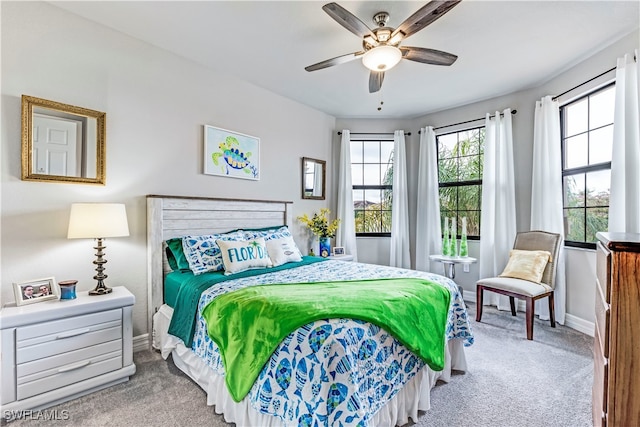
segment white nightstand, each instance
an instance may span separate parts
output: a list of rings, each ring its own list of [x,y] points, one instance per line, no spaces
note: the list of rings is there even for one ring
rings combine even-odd
[[[332,255],[327,258],[334,260],[349,261],[353,261],[354,259],[353,255],[347,254],[343,254],[345,255]]]
[[[137,371],[133,361],[132,336],[132,309],[136,298],[124,287],[114,287],[112,293],[100,296],[89,296],[87,292],[79,292],[77,298],[72,300],[53,300],[17,307],[5,307],[0,312],[1,346],[2,359],[1,366],[2,381],[0,399],[4,411],[38,410],[126,381]]]

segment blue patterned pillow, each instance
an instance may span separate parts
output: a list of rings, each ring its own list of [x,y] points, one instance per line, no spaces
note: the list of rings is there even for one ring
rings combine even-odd
[[[245,240],[250,240],[262,237],[266,241],[286,237],[291,237],[292,235],[289,230],[287,226],[282,226],[278,227],[275,227],[256,230],[243,230]]]
[[[240,241],[244,240],[244,233],[240,230],[229,233],[195,236],[184,236],[182,240],[183,249],[191,271],[196,275],[211,271],[219,271],[224,269],[220,248],[216,242],[217,240],[228,241]]]

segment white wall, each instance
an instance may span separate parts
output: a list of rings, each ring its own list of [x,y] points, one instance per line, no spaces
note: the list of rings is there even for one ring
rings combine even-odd
[[[1,2],[2,85],[0,141],[1,145],[0,302],[14,301],[11,283],[54,275],[57,280],[79,279],[79,291],[95,287],[92,242],[65,239],[71,202],[123,202],[127,205],[131,237],[107,240],[107,281],[110,286],[126,285],[138,298],[134,312],[134,335],[146,334],[146,194],[156,194],[294,200],[294,215],[313,212],[324,206],[336,207],[332,175],[336,176],[339,139],[334,131],[346,128],[354,132],[392,132],[398,128],[413,133],[407,140],[410,212],[415,212],[419,128],[428,125],[438,126],[484,116],[488,112],[510,107],[518,110],[514,123],[518,230],[529,228],[533,110],[535,101],[545,95],[560,93],[614,66],[616,58],[638,46],[637,31],[536,88],[449,110],[404,120],[367,120],[337,119],[228,76],[217,75],[199,65],[41,2]],[[20,180],[20,95],[25,94],[107,112],[107,186],[97,186],[28,182]],[[202,175],[202,127],[205,123],[261,137],[262,178],[259,182]],[[568,282],[567,316],[588,323],[593,321],[595,255],[593,251],[567,250]],[[328,160],[328,201],[300,200],[300,158],[304,156]],[[389,259],[389,239],[362,238],[358,243],[360,261],[387,264]],[[458,269],[456,281],[473,294],[478,270],[475,264],[467,274]],[[310,245],[302,240],[303,230],[297,226],[293,229],[302,248]],[[470,242],[470,255],[477,255],[477,243]],[[410,232],[415,233],[415,215],[410,216]]]
[[[126,204],[131,237],[106,240],[106,270],[108,286],[126,285],[137,297],[134,312],[134,336],[146,333],[146,194],[154,194],[283,200],[294,200],[294,216],[319,210],[330,202],[301,200],[301,156],[328,160],[331,169],[331,141],[335,118],[231,77],[218,75],[194,63],[41,2],[1,2],[2,73],[1,128],[1,302],[13,302],[12,282],[53,276],[58,280],[79,279],[78,289],[82,291],[95,288],[92,241],[66,239],[70,203],[76,202],[122,202]],[[24,94],[107,112],[107,165],[105,186],[29,182],[20,180],[20,106]],[[203,124],[222,127],[261,138],[261,181],[254,181],[202,175]],[[302,239],[302,228],[296,225],[293,230],[302,248],[309,244]]]
[[[410,235],[415,234],[415,206],[417,198],[417,180],[419,145],[419,128],[427,126],[442,126],[483,117],[487,114],[510,108],[518,111],[513,119],[514,158],[516,202],[516,224],[519,231],[528,230],[530,223],[531,180],[533,143],[533,123],[535,102],[546,95],[555,96],[616,66],[616,59],[638,47],[639,33],[636,31],[560,73],[537,87],[444,111],[440,111],[400,123],[395,120],[360,120],[338,119],[335,125],[341,129],[366,132],[391,132],[400,128],[413,134],[407,138],[407,160],[410,209]],[[568,249],[566,253],[567,277],[567,324],[588,333],[593,331],[595,295],[595,251]],[[359,261],[388,264],[389,238],[358,238]],[[475,299],[475,282],[479,279],[477,264],[471,266],[469,273],[463,273],[461,267],[456,268],[456,282],[465,289],[465,298]],[[614,77],[614,72],[561,98],[561,102],[581,94],[606,80]],[[471,241],[469,246],[470,256],[478,257],[478,242]],[[465,128],[459,126],[447,128],[447,132]],[[432,271],[442,273],[441,266],[433,266]],[[415,239],[411,241],[412,256],[415,253]],[[334,156],[339,142],[334,137]],[[479,121],[476,125],[482,125],[484,121]]]

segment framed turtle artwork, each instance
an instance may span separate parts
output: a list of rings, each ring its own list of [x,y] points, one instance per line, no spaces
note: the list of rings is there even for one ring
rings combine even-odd
[[[260,139],[256,137],[207,125],[204,125],[204,174],[246,179],[255,180],[260,180]]]

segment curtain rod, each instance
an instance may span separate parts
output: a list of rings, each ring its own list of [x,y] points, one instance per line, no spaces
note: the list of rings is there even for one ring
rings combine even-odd
[[[394,135],[394,133],[376,132],[350,132],[351,135]],[[411,132],[405,132],[404,134],[408,136],[412,135],[411,134]],[[340,131],[337,132],[338,135],[342,135],[342,132]]]
[[[485,120],[485,117],[481,117],[483,118],[479,118],[471,120],[464,121],[452,124],[445,125],[434,128],[434,130],[436,130],[454,126],[468,123],[477,122],[475,121]],[[513,109],[515,110],[511,110],[511,114],[514,115],[517,113],[517,110]],[[490,118],[496,117],[495,116],[495,114],[490,116]],[[504,113],[500,113],[501,117]],[[420,134],[421,131],[417,132]]]
[[[560,97],[584,85],[615,70],[618,67],[614,67],[596,76],[577,85],[565,91],[560,94],[553,97],[552,100],[556,100]]]

